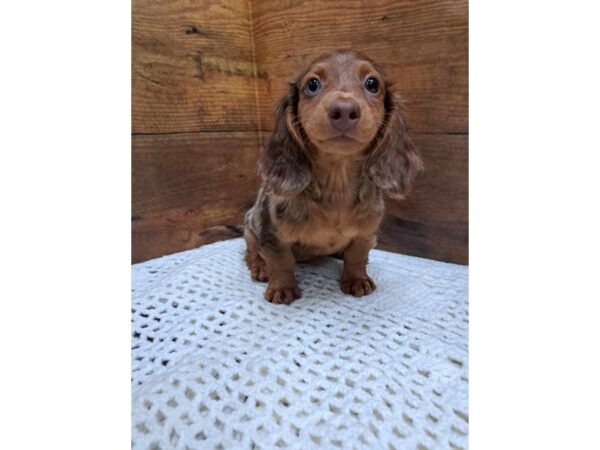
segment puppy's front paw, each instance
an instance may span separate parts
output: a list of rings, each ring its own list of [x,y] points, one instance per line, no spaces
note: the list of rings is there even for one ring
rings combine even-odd
[[[285,286],[275,286],[270,283],[265,291],[264,298],[268,301],[275,304],[290,304],[296,299],[301,298],[301,292],[297,285]]]
[[[341,284],[341,289],[345,294],[349,294],[356,297],[360,297],[364,295],[368,295],[373,292],[376,288],[376,286],[372,279],[367,275],[359,277],[351,276],[342,279]]]

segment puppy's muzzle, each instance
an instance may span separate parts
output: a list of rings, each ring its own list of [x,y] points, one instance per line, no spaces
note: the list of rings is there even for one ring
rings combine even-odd
[[[332,103],[328,109],[328,113],[331,125],[336,130],[345,133],[355,128],[359,120],[361,113],[358,103],[351,99],[344,99],[342,100],[338,100]]]

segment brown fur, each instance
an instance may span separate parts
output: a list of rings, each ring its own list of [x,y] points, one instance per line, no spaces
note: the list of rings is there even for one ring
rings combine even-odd
[[[344,266],[341,282],[341,291],[356,296],[369,295],[376,287],[366,271],[368,251],[376,245],[376,233],[384,212],[383,193],[400,199],[408,193],[415,177],[424,167],[406,128],[405,115],[400,96],[391,91],[389,83],[380,67],[364,55],[350,51],[339,51],[318,57],[290,86],[289,93],[278,103],[275,129],[259,160],[259,172],[264,180],[255,204],[246,215],[244,235],[247,242],[246,260],[254,280],[269,282],[265,295],[266,300],[276,303],[290,303],[301,295],[294,274],[294,262],[307,260],[317,256],[343,252]],[[356,105],[360,113],[351,129],[340,131],[334,126],[331,111],[339,103]],[[370,77],[379,81],[379,90],[375,94],[365,89],[364,80]],[[316,94],[308,92],[306,86],[311,78],[319,79],[321,86]]]

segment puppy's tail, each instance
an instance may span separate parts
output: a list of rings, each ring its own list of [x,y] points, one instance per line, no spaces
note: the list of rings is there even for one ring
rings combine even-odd
[[[225,225],[223,226],[216,226],[208,228],[202,231],[197,235],[198,241],[198,245],[202,245],[222,240],[226,240],[243,236],[244,230],[244,225],[233,226],[229,225]]]

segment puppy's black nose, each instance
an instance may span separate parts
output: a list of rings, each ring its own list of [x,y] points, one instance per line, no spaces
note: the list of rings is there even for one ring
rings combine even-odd
[[[344,99],[333,102],[329,108],[328,112],[331,124],[333,128],[343,133],[353,129],[357,124],[361,114],[359,105],[353,99]]]

